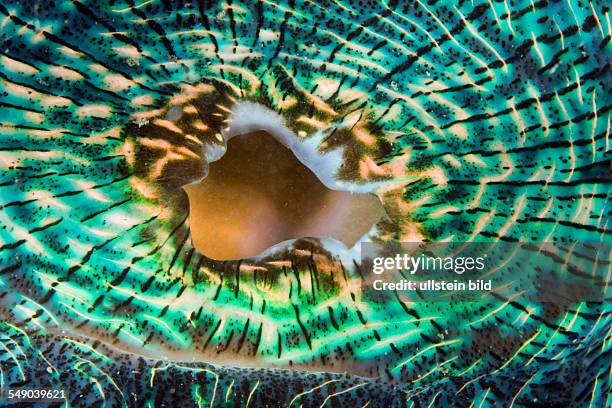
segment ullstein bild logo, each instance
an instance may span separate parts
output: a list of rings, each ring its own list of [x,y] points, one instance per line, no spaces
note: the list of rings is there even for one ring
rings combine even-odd
[[[520,299],[552,303],[565,302],[569,299],[593,301],[601,301],[607,294],[607,287],[604,283],[610,248],[600,245],[581,244],[573,248],[573,253],[580,254],[567,263],[568,249],[552,243],[535,244],[498,242],[500,243],[409,243],[391,245],[368,243],[362,244],[361,265],[364,271],[363,290],[373,296],[384,296],[385,291],[396,293],[408,301],[480,301],[492,297],[506,299]]]
[[[457,279],[451,282],[447,281],[428,280],[423,282],[412,281],[403,279],[398,282],[386,282],[380,279],[378,279],[373,281],[372,286],[374,290],[387,290],[398,291],[409,290],[414,291],[418,290],[423,291],[463,291],[467,290],[472,291],[492,290],[492,284],[491,280],[469,280],[466,282],[459,282]]]

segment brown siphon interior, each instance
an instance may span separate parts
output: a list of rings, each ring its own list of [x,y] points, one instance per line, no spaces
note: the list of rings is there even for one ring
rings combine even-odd
[[[185,187],[189,198],[190,212],[190,225],[194,246],[207,256],[219,260],[237,259],[255,256],[271,246],[286,240],[304,237],[327,237],[336,239],[350,247],[386,214],[377,196],[369,194],[355,194],[330,190],[287,148],[266,132],[259,131],[248,134],[236,136],[229,140],[226,154],[217,161],[210,163],[209,175],[199,183]]]

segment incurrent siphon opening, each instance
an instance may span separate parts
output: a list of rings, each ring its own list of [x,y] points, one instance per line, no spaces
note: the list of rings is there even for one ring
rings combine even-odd
[[[210,163],[209,175],[199,183],[186,186],[190,208],[190,225],[194,246],[207,256],[219,260],[237,259],[255,256],[274,245],[287,240],[306,237],[326,237],[336,239],[350,248],[386,214],[379,199],[371,194],[357,194],[331,190],[324,185],[309,168],[299,161],[293,152],[263,130],[248,134],[236,136],[229,140],[226,153],[217,161]]]

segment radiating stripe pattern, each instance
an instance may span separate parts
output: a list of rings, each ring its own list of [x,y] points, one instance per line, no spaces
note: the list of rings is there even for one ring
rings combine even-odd
[[[375,300],[362,294],[360,264],[337,257],[329,241],[304,238],[283,252],[266,258],[219,262],[207,258],[191,245],[187,199],[182,186],[205,178],[207,165],[225,149],[224,133],[237,106],[254,103],[278,115],[297,139],[333,167],[328,180],[335,188],[375,193],[381,198],[390,219],[377,225],[371,239],[383,241],[465,241],[554,242],[571,253],[574,241],[609,243],[611,42],[610,6],[603,1],[504,0],[446,1],[268,0],[2,1],[0,10],[0,388],[65,388],[69,406],[460,406],[610,406],[612,320],[610,302],[528,303],[499,298],[469,303],[405,303],[397,295]]]

